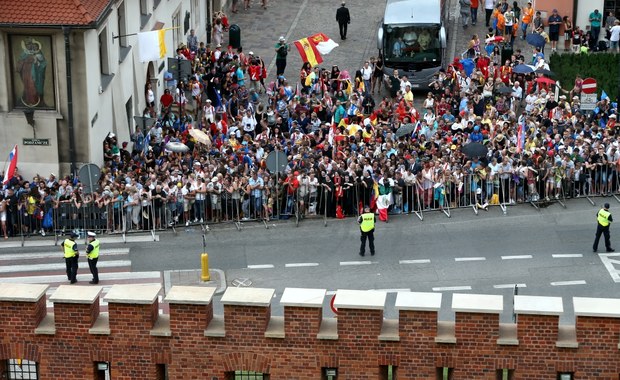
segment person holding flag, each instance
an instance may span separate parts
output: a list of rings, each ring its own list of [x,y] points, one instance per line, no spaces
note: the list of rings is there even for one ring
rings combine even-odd
[[[16,144],[9,154],[7,166],[5,168],[4,175],[2,183],[3,187],[8,187],[9,183],[15,176],[17,170],[17,166],[18,150]]]

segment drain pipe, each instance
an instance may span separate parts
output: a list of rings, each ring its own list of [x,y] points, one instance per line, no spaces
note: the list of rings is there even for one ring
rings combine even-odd
[[[64,36],[65,50],[66,70],[67,92],[68,118],[69,146],[69,153],[71,165],[70,170],[72,176],[77,175],[76,168],[76,151],[75,147],[74,124],[73,106],[72,85],[71,57],[70,42],[70,36],[71,28],[67,26],[63,26],[62,28]]]

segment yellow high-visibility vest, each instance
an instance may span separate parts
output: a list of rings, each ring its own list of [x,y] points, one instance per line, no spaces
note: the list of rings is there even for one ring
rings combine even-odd
[[[100,245],[100,241],[98,239],[94,239],[90,244],[93,248],[87,255],[88,259],[93,259],[98,258],[99,254]]]
[[[362,232],[368,232],[375,228],[375,215],[372,213],[365,213],[361,215],[362,221],[360,225]]]
[[[608,219],[611,214],[610,212],[604,209],[600,209],[597,215],[597,220],[600,225],[604,227],[609,226],[610,223]]]
[[[72,240],[68,239],[65,239],[63,243],[64,255],[65,258],[71,258],[75,256],[76,256],[76,252],[73,247],[76,243]]]

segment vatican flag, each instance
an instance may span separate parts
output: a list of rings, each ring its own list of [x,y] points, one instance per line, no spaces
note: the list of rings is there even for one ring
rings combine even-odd
[[[165,41],[165,33],[166,29],[160,29],[160,30],[138,33],[139,59],[142,62],[154,61],[165,57],[167,52]]]

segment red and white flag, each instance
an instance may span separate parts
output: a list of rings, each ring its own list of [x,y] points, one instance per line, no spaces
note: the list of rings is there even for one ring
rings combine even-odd
[[[14,176],[17,165],[18,154],[17,145],[15,145],[11,152],[10,152],[8,160],[8,164],[5,168],[4,177],[2,184],[4,185],[8,184],[8,183]]]
[[[323,33],[318,33],[311,36],[295,41],[294,44],[299,52],[303,62],[309,62],[313,67],[323,62],[322,54],[323,55],[330,53],[333,49],[339,45]]]

